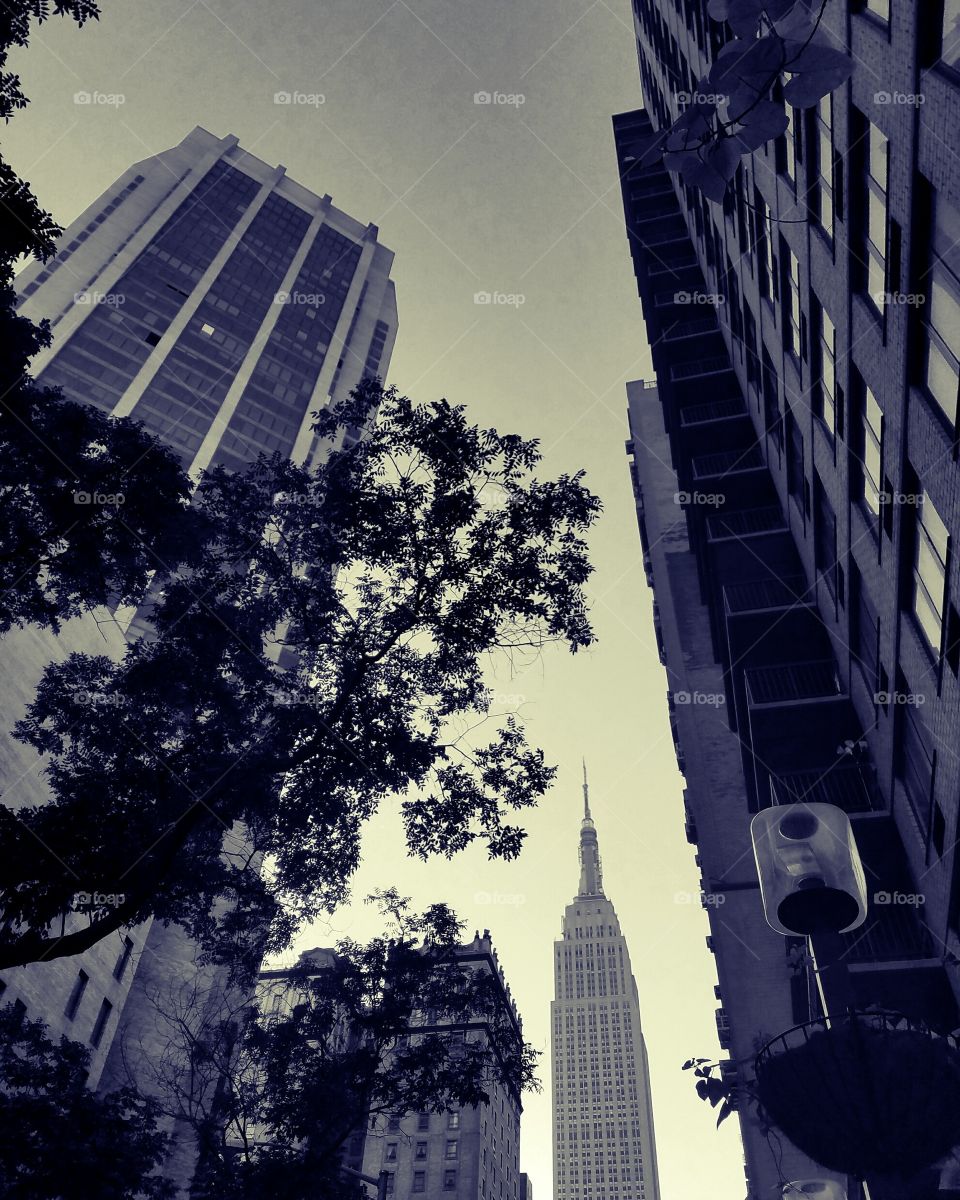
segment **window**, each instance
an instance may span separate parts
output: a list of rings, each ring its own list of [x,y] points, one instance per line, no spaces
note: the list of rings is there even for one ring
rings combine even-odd
[[[814,495],[815,511],[814,534],[815,563],[817,571],[822,577],[832,597],[837,598],[837,552],[836,519],[819,477],[814,472]]]
[[[94,1048],[99,1047],[101,1042],[112,1011],[113,1006],[109,1000],[103,999],[99,1012],[90,1037],[90,1043]]]
[[[890,0],[865,0],[864,9],[868,12],[872,14],[881,20],[888,23],[890,18]]]
[[[122,948],[114,968],[113,975],[116,980],[121,980],[131,957],[134,943],[130,937],[124,937]]]
[[[870,388],[863,385],[858,449],[860,457],[858,474],[861,486],[861,494],[857,498],[862,500],[866,508],[875,516],[879,516],[882,501],[882,449],[883,415],[879,405]]]
[[[934,654],[938,656],[940,651],[946,588],[946,565],[948,545],[948,532],[926,491],[921,491],[917,514],[913,569],[913,610],[920,628]]]
[[[394,1132],[400,1130],[400,1117],[397,1115],[391,1115],[388,1119],[388,1123],[387,1127],[389,1132]]]
[[[886,266],[888,223],[887,202],[889,171],[889,152],[888,139],[873,123],[868,123],[866,178],[867,193],[866,197],[867,211],[866,234],[864,247],[866,268],[866,291],[873,304],[882,312],[884,308],[886,287]]]
[[[756,238],[760,255],[759,283],[761,296],[773,302],[777,297],[776,266],[772,215],[769,207],[759,191],[755,189],[755,208],[757,224]]]
[[[814,195],[815,215],[824,232],[832,239],[834,230],[835,196],[835,171],[833,137],[833,114],[832,93],[828,93],[819,102],[814,112],[816,170],[817,174]]]
[[[784,296],[783,305],[784,327],[784,347],[799,358],[802,352],[800,302],[800,275],[798,259],[784,242]]]
[[[424,1141],[417,1141],[415,1149],[415,1158],[418,1160],[423,1160],[427,1158],[428,1147],[428,1143]]]
[[[911,808],[926,843],[930,828],[935,756],[932,739],[923,721],[921,706],[914,704],[897,704],[896,709],[897,732],[896,736],[897,774],[907,794]],[[913,695],[902,673],[897,671],[897,691],[906,696]]]
[[[72,989],[65,1008],[65,1016],[71,1020],[75,1017],[78,1010],[87,985],[89,981],[89,976],[85,971],[80,970]]]
[[[385,1161],[390,1162],[395,1162],[397,1159],[397,1148],[398,1144],[395,1142],[391,1142],[386,1144],[385,1155]]]
[[[926,347],[925,384],[928,392],[947,418],[952,429],[956,424],[958,409],[958,382],[960,378],[960,211],[948,203],[942,195],[935,198],[928,302],[926,306]]]
[[[446,1144],[445,1158],[450,1159],[456,1159],[458,1155],[458,1144],[456,1140],[448,1140]]]
[[[870,693],[875,697],[877,692],[881,690],[879,678],[879,628],[878,617],[858,570],[854,567],[851,573],[851,587],[853,606],[853,649],[855,658],[862,672]]]
[[[451,1112],[448,1114],[447,1127],[450,1129],[459,1129],[460,1125],[460,1112]]]
[[[419,1131],[428,1130],[430,1126],[430,1113],[420,1113],[418,1116],[418,1122],[417,1127]]]
[[[788,122],[787,127],[783,135],[783,153],[781,170],[785,174],[791,185],[795,187],[798,157],[799,141],[799,123],[796,109],[786,103],[785,108]]]
[[[819,378],[817,384],[817,400],[818,414],[831,435],[835,435],[837,422],[836,347],[836,329],[825,308],[819,307],[819,319],[818,358]]]
[[[392,1195],[395,1191],[395,1175],[392,1173],[387,1173],[385,1183],[385,1194]]]
[[[412,1191],[415,1193],[421,1193],[425,1192],[425,1171],[415,1171],[413,1177],[413,1184]]]
[[[786,416],[787,478],[788,493],[797,505],[801,513],[803,512],[804,472],[804,457],[802,433],[789,405],[787,405]]]
[[[443,1184],[444,1190],[456,1190],[456,1170],[448,1170],[444,1172],[444,1177]]]
[[[943,64],[956,70],[960,70],[960,0],[944,0],[943,5],[942,34],[940,50],[940,58]]]

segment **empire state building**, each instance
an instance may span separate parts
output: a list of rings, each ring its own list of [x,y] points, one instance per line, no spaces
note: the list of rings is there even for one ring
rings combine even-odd
[[[576,897],[565,909],[561,938],[555,942],[555,998],[551,1005],[554,1178],[556,1200],[660,1200],[647,1055],[640,1020],[639,998],[627,948],[613,904],[604,894],[597,833],[590,811],[586,772],[584,768],[584,813],[580,834],[580,882]]]

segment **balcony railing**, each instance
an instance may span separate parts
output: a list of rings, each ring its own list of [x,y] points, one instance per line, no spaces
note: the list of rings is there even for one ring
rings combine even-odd
[[[787,527],[780,505],[771,505],[731,512],[711,514],[707,519],[707,527],[709,538],[713,541],[786,531]]]
[[[848,813],[860,813],[878,810],[880,806],[869,773],[869,766],[842,760],[837,760],[818,769],[779,773],[770,780],[775,804],[788,804],[804,802],[832,804]]]
[[[754,705],[778,704],[844,696],[838,676],[836,666],[832,658],[812,661],[748,668],[744,672],[749,700]]]
[[[665,259],[659,257],[650,263],[647,269],[648,277],[653,278],[687,269],[700,267],[695,254],[684,255],[671,259]]]
[[[678,229],[666,230],[648,234],[637,234],[643,247],[657,246],[689,239],[689,235],[685,227]]]
[[[690,427],[725,419],[747,415],[747,411],[740,396],[733,398],[716,400],[701,404],[689,406],[680,411],[680,423],[682,427]]]
[[[916,910],[908,906],[890,904],[882,906],[872,905],[867,923],[843,936],[846,947],[842,957],[849,963],[858,963],[927,960],[935,958],[929,932],[917,916]]]
[[[729,359],[726,355],[717,355],[685,362],[673,364],[671,368],[671,380],[679,381],[726,372],[733,371]]]
[[[778,578],[768,576],[761,579],[726,585],[724,589],[726,611],[731,614],[787,609],[801,605],[814,603],[814,596],[803,575]]]
[[[765,466],[763,455],[757,443],[750,446],[698,456],[692,460],[693,476],[698,479],[717,477],[727,477],[734,474],[761,469]]]
[[[675,341],[705,333],[719,332],[719,326],[715,316],[709,316],[676,324],[665,331],[663,337],[663,341]]]

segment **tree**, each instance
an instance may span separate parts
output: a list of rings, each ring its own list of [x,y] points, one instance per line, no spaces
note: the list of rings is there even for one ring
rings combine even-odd
[[[29,361],[52,341],[48,322],[35,324],[16,312],[12,282],[15,263],[26,254],[46,262],[53,254],[61,229],[8,163],[0,164],[0,293],[0,636],[16,625],[35,624],[57,630],[62,622],[100,604],[138,601],[151,577],[174,570],[201,547],[202,527],[189,506],[191,486],[175,455],[133,420],[114,421],[95,408],[64,399],[58,390],[38,387],[29,377]],[[0,117],[6,121],[27,103],[17,75],[4,70],[9,49],[28,45],[31,20],[44,21],[52,11],[82,24],[99,16],[95,2],[84,0],[15,0],[0,6]]]
[[[27,1020],[12,1003],[0,1008],[0,1192],[8,1200],[123,1200],[166,1200],[174,1194],[162,1179],[152,1174],[162,1160],[166,1139],[156,1130],[157,1106],[128,1087],[100,1097],[85,1086],[90,1056],[86,1046],[61,1038],[59,1046],[49,1039],[42,1022]]]
[[[685,183],[698,188],[711,200],[720,202],[743,157],[783,134],[789,124],[784,104],[803,109],[816,106],[820,99],[842,85],[854,70],[850,55],[832,45],[819,31],[827,0],[709,0],[708,15],[716,21],[725,21],[734,35],[721,49],[677,120],[661,134],[659,143],[665,168],[680,173]],[[780,86],[785,74],[791,77]]]
[[[461,957],[463,925],[445,905],[434,905],[422,913],[411,912],[410,901],[390,889],[368,897],[389,921],[385,933],[365,945],[344,938],[322,964],[305,957],[283,985],[295,1003],[266,1017],[249,1004],[228,1012],[185,992],[177,1003],[156,999],[171,1032],[167,1055],[152,1064],[152,1084],[167,1112],[192,1127],[201,1148],[200,1163],[191,1194],[194,1198],[300,1200],[356,1194],[339,1169],[349,1137],[387,1115],[475,1107],[489,1102],[495,1084],[519,1092],[537,1086],[534,1074],[536,1053],[524,1043],[498,978],[486,970],[467,967]]]
[[[579,474],[542,482],[532,474],[540,456],[535,442],[469,425],[463,410],[442,400],[421,406],[369,380],[349,400],[317,417],[316,432],[331,443],[340,425],[369,427],[365,438],[311,472],[279,457],[261,458],[244,472],[215,471],[200,484],[193,503],[211,531],[205,554],[174,577],[151,611],[157,637],[132,643],[121,663],[80,653],[48,667],[17,736],[45,755],[51,802],[16,815],[0,807],[0,906],[8,923],[0,945],[0,967],[82,952],[111,931],[151,915],[183,925],[217,960],[254,967],[262,950],[286,945],[295,925],[341,903],[358,860],[361,828],[385,798],[401,794],[408,851],[421,857],[452,854],[479,839],[493,856],[514,858],[526,835],[507,818],[543,796],[554,774],[513,717],[502,719],[488,744],[473,745],[473,732],[494,722],[482,673],[489,655],[533,655],[555,640],[575,651],[592,643],[583,587],[591,571],[582,537],[600,509]],[[112,898],[83,920],[68,917],[78,890]]]

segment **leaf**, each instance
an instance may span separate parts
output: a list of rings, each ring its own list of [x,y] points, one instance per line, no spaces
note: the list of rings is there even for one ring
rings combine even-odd
[[[853,70],[853,60],[846,53],[820,41],[814,41],[805,47],[798,43],[786,42],[789,66],[784,69],[791,77],[784,87],[783,95],[786,102],[798,108],[814,107],[822,97],[835,90],[848,80]]]
[[[734,1110],[733,1109],[729,1102],[725,1102],[720,1111],[716,1123],[716,1128],[719,1128],[722,1123],[729,1117]]]
[[[696,1085],[696,1090],[699,1097],[704,1100],[708,1099],[708,1080],[699,1080]]]
[[[742,153],[749,153],[784,133],[788,125],[788,119],[784,106],[773,101],[760,101],[745,114],[742,123],[733,136]]]
[[[726,22],[738,37],[749,38],[755,35],[760,25],[761,16],[765,13],[773,22],[785,16],[794,6],[797,0],[709,0],[708,13],[714,20]]]

